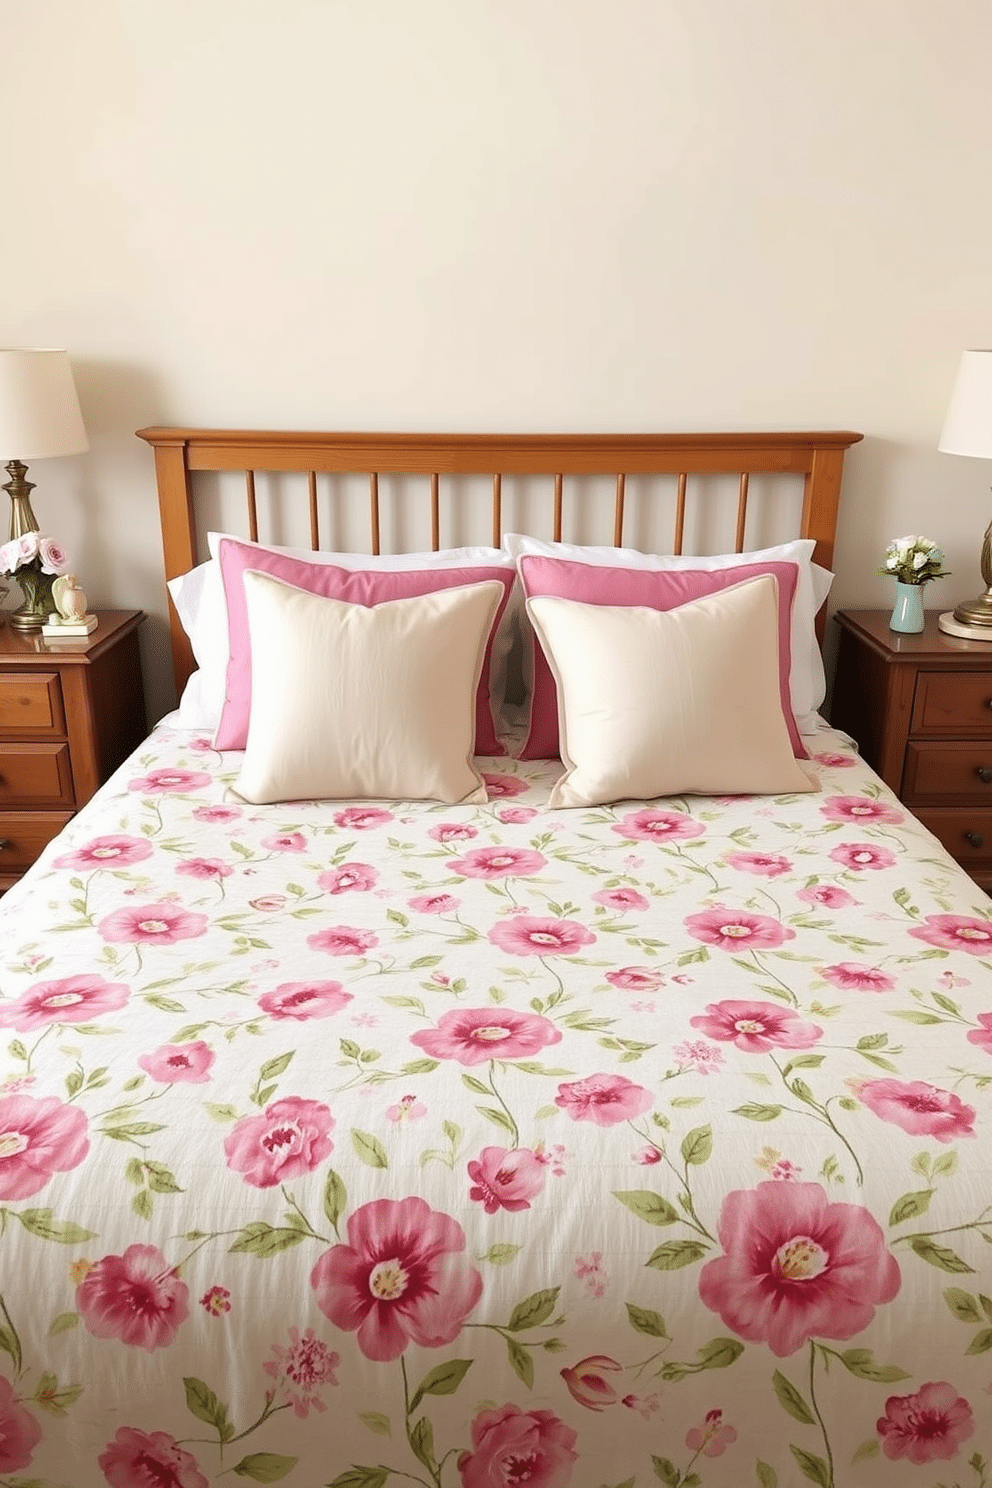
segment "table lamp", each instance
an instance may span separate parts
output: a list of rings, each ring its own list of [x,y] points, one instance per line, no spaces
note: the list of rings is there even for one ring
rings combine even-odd
[[[992,349],[966,350],[962,356],[938,447],[940,451],[992,460]],[[952,635],[992,642],[992,521],[983,538],[980,563],[982,577],[986,586],[984,593],[939,616],[938,623],[942,630]]]
[[[89,447],[67,352],[63,350],[20,350],[0,349],[0,461],[5,461],[10,480],[3,487],[11,499],[10,540],[40,528],[29,499],[35,484],[26,480],[27,460],[84,453]]]

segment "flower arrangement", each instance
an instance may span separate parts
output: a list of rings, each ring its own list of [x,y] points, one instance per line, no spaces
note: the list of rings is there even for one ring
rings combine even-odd
[[[930,540],[922,536],[909,535],[895,539],[887,545],[885,565],[877,570],[879,574],[895,578],[898,582],[917,586],[948,575],[950,571],[943,568],[945,556],[943,550]]]
[[[65,551],[57,541],[36,531],[31,531],[12,539],[0,547],[0,574],[8,574],[14,577],[24,596],[22,606],[11,614],[11,622],[22,628],[37,628],[55,609],[51,585],[55,578],[67,570],[68,560]]]

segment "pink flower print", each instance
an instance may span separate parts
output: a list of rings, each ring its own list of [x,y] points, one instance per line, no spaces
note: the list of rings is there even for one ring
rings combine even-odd
[[[791,1009],[767,1002],[733,999],[707,1005],[705,1014],[692,1017],[689,1024],[714,1039],[731,1042],[747,1053],[766,1053],[776,1048],[797,1049],[811,1048],[822,1036],[823,1030],[819,1026],[805,1021]]]
[[[608,1074],[595,1074],[580,1080],[559,1084],[554,1103],[565,1111],[574,1121],[589,1121],[601,1127],[613,1126],[632,1119],[650,1109],[653,1103],[652,1092],[622,1076]]]
[[[883,1451],[890,1460],[904,1458],[917,1465],[937,1460],[949,1460],[957,1454],[959,1446],[974,1433],[974,1416],[969,1404],[949,1382],[926,1382],[916,1394],[889,1397],[886,1401],[885,1414],[876,1421],[876,1429],[882,1440]]]
[[[963,1103],[958,1096],[922,1081],[903,1082],[892,1078],[865,1081],[860,1086],[859,1093],[861,1101],[881,1119],[896,1125],[913,1136],[929,1136],[945,1144],[963,1137],[973,1137],[974,1108]]]
[[[717,1409],[708,1411],[702,1426],[690,1428],[685,1437],[685,1445],[689,1450],[711,1458],[719,1456],[737,1439],[737,1430],[732,1426],[723,1426],[722,1421],[722,1411]]]
[[[809,904],[832,909],[848,907],[858,902],[852,895],[842,888],[827,884],[817,884],[797,891],[796,897],[800,900]]]
[[[307,840],[300,831],[271,835],[261,840],[261,846],[272,852],[285,852],[300,853],[305,851],[307,847]]]
[[[839,863],[845,868],[855,871],[869,870],[879,871],[893,867],[896,862],[895,854],[888,849],[872,843],[843,843],[834,848],[829,854],[830,859]]]
[[[114,911],[102,919],[97,928],[102,938],[108,942],[142,944],[169,944],[203,935],[208,927],[207,915],[184,910],[169,902],[160,902],[138,906],[130,906]]]
[[[305,1419],[311,1409],[326,1411],[326,1404],[318,1392],[322,1385],[336,1386],[338,1382],[334,1372],[340,1363],[340,1356],[315,1336],[311,1327],[301,1336],[297,1327],[290,1327],[289,1332],[290,1347],[272,1346],[273,1359],[264,1363],[263,1369],[266,1374],[280,1382],[297,1418]]]
[[[356,862],[349,862],[319,875],[317,881],[318,887],[333,895],[354,891],[362,892],[373,889],[379,878],[378,871],[370,865]]]
[[[966,1036],[966,1040],[987,1053],[992,1054],[992,1012],[977,1014],[980,1027],[969,1031]]]
[[[661,974],[647,967],[629,966],[606,974],[606,980],[617,989],[641,992],[655,992],[663,985],[664,980]]]
[[[815,761],[827,768],[848,768],[854,766],[855,760],[853,756],[834,752],[825,752],[812,756]]]
[[[0,1377],[0,1473],[6,1474],[15,1472],[28,1466],[43,1434],[37,1419],[15,1397],[11,1384],[4,1378]],[[203,1488],[209,1488],[204,1479]]]
[[[566,1171],[566,1161],[568,1154],[563,1144],[559,1143],[553,1144],[549,1150],[543,1141],[539,1141],[534,1148],[534,1155],[537,1161],[550,1169],[555,1176],[564,1176]]]
[[[331,1016],[353,1000],[353,995],[344,991],[337,981],[314,981],[281,983],[273,990],[265,993],[258,999],[259,1007],[273,1018],[303,1021]]]
[[[494,880],[511,876],[525,876],[540,872],[547,864],[547,859],[540,853],[532,850],[507,847],[484,847],[470,850],[462,857],[451,860],[450,869],[464,877],[485,880]]]
[[[233,872],[233,868],[219,859],[197,857],[181,861],[176,867],[176,873],[182,875],[197,879],[221,879],[230,876]]]
[[[385,825],[394,820],[394,814],[378,807],[353,806],[335,813],[333,820],[339,828],[362,831],[374,829]]]
[[[585,946],[594,943],[597,937],[576,921],[539,917],[522,914],[496,924],[488,933],[489,940],[507,953],[517,955],[575,955]]]
[[[789,859],[781,855],[742,851],[727,854],[725,861],[728,866],[760,876],[771,878],[779,877],[792,871],[793,865]]]
[[[505,1061],[531,1058],[541,1050],[560,1041],[562,1035],[552,1022],[540,1015],[499,1007],[454,1009],[444,1014],[434,1028],[420,1031],[410,1036],[411,1041],[432,1057],[439,1059],[454,1059],[464,1065],[472,1066],[494,1059]]]
[[[433,914],[439,914],[454,913],[459,907],[460,901],[449,894],[434,894],[417,896],[408,900],[408,906],[418,912]]]
[[[0,1026],[14,1028],[21,1032],[29,1032],[54,1023],[65,1024],[87,1023],[107,1012],[118,1010],[127,1003],[131,992],[125,984],[108,982],[98,975],[84,974],[36,984],[24,991],[16,1001],[0,1006]]]
[[[639,1165],[648,1166],[656,1164],[662,1160],[663,1152],[658,1146],[647,1144],[632,1154],[632,1160]]]
[[[427,1107],[411,1093],[402,1097],[399,1102],[387,1108],[386,1113],[387,1119],[398,1124],[420,1118],[427,1114]]]
[[[209,1315],[215,1317],[220,1316],[231,1311],[231,1293],[226,1287],[215,1285],[210,1287],[200,1299],[200,1304]]]
[[[527,782],[513,775],[483,772],[482,776],[489,798],[511,798],[526,792],[528,788]]]
[[[487,1214],[494,1214],[501,1208],[514,1213],[531,1207],[530,1201],[542,1192],[545,1180],[544,1165],[531,1150],[521,1148],[510,1150],[499,1147],[485,1147],[478,1159],[468,1162],[467,1169],[473,1185],[469,1190],[471,1200],[482,1203]]]
[[[501,807],[495,813],[498,820],[504,825],[525,824],[532,820],[537,814],[536,808],[517,806]]]
[[[896,985],[895,978],[876,967],[850,962],[843,962],[820,968],[820,975],[831,984],[842,989],[884,993],[893,989]]]
[[[838,795],[826,799],[820,806],[821,813],[827,820],[838,822],[897,824],[905,820],[905,814],[882,802],[865,796],[853,795]]]
[[[779,1358],[793,1353],[813,1336],[844,1340],[861,1332],[872,1320],[877,1305],[893,1300],[902,1282],[898,1263],[886,1248],[883,1233],[869,1210],[853,1204],[831,1203],[820,1184],[762,1182],[754,1189],[733,1191],[723,1199],[717,1232],[725,1254],[707,1262],[700,1273],[699,1290],[702,1303],[720,1315],[725,1325],[745,1339],[766,1343]]]
[[[649,1420],[661,1407],[662,1402],[660,1392],[652,1392],[644,1396],[638,1396],[634,1394],[629,1394],[622,1399],[623,1406],[637,1411],[644,1420]]]
[[[129,784],[129,790],[146,794],[165,793],[188,793],[204,787],[211,783],[211,775],[202,771],[193,771],[180,768],[159,768],[151,771],[145,776],[132,780]]]
[[[96,868],[115,868],[132,865],[151,857],[153,849],[147,839],[123,835],[109,835],[96,838],[79,848],[54,860],[54,867],[84,871]]]
[[[946,970],[937,976],[936,980],[944,989],[950,991],[957,987],[971,985],[970,979],[960,976],[953,972]]]
[[[223,805],[205,805],[194,808],[191,814],[196,820],[214,823],[224,823],[233,821],[239,818],[242,814],[241,808]]]
[[[574,1275],[584,1283],[586,1291],[595,1299],[600,1299],[605,1295],[608,1282],[608,1278],[603,1266],[603,1256],[601,1252],[593,1252],[588,1258],[577,1256],[574,1263]]]
[[[724,1064],[724,1053],[714,1044],[709,1044],[702,1040],[687,1040],[673,1047],[673,1056],[682,1068],[690,1068],[703,1075],[707,1075],[714,1072]]]
[[[609,1356],[593,1355],[580,1360],[576,1365],[561,1370],[560,1374],[573,1398],[581,1405],[590,1410],[601,1411],[617,1403],[619,1397],[617,1391],[607,1378],[609,1373],[622,1372],[623,1366]]]
[[[427,836],[442,844],[450,842],[472,839],[478,835],[477,828],[458,823],[446,823],[429,829]]]
[[[347,1221],[348,1243],[332,1247],[317,1260],[310,1277],[319,1307],[337,1329],[356,1333],[358,1346],[365,1357],[381,1363],[399,1357],[411,1341],[421,1347],[438,1348],[453,1341],[483,1292],[482,1277],[465,1256],[465,1234],[460,1224],[448,1215],[432,1210],[421,1197],[408,1197],[400,1201],[384,1199],[369,1202],[352,1212]]]
[[[758,949],[773,949],[794,938],[796,933],[771,917],[746,911],[738,911],[719,906],[684,918],[684,924],[691,935],[706,944],[734,952]]]
[[[117,1340],[129,1346],[151,1351],[172,1345],[180,1326],[189,1315],[188,1288],[157,1247],[133,1243],[120,1255],[107,1255],[96,1263],[76,1289],[76,1305],[88,1330],[96,1337]]]
[[[624,816],[611,830],[623,837],[637,840],[663,842],[692,840],[704,834],[705,827],[686,814],[681,812],[644,809]]]
[[[641,893],[629,888],[616,888],[618,889],[598,891],[592,895],[593,901],[611,909],[617,910],[621,912],[635,910],[641,911],[649,909],[649,902]]]
[[[0,1096],[0,1199],[10,1200],[27,1198],[40,1191],[54,1174],[71,1170],[83,1161],[89,1150],[87,1117],[81,1109],[64,1103],[55,1096],[39,1099],[23,1094]]]
[[[152,1483],[166,1488],[209,1488],[209,1480],[200,1472],[197,1460],[180,1446],[172,1436],[164,1432],[146,1433],[135,1428],[126,1427],[118,1429],[113,1442],[109,1443],[99,1457],[98,1462],[110,1488],[151,1488]]]
[[[190,751],[204,753],[213,751],[213,744],[211,739],[205,736],[198,736],[189,741]]]
[[[246,1182],[258,1188],[271,1187],[316,1169],[331,1152],[333,1144],[328,1134],[335,1124],[329,1108],[320,1102],[298,1097],[286,1097],[267,1106],[262,1115],[240,1119],[225,1140],[224,1147],[228,1166],[243,1175]]]
[[[210,1079],[209,1072],[216,1056],[204,1041],[196,1041],[180,1045],[163,1045],[152,1053],[139,1056],[138,1063],[152,1078],[164,1083],[204,1083]]]
[[[364,956],[365,952],[378,945],[378,937],[372,932],[345,926],[336,926],[325,929],[307,937],[307,943],[312,949],[321,950],[336,956]]]
[[[249,901],[250,907],[261,912],[275,911],[283,907],[286,902],[286,896],[281,894],[272,894],[258,897]]]
[[[926,915],[924,924],[909,930],[910,935],[937,947],[949,950],[958,949],[976,956],[986,956],[992,953],[992,924],[985,920],[974,917],[951,914]]]
[[[577,1456],[575,1451],[576,1433],[548,1410],[524,1411],[511,1403],[500,1408],[480,1410],[471,1426],[472,1452],[462,1452],[458,1459],[462,1488],[495,1488],[526,1483],[528,1488],[568,1488]]]

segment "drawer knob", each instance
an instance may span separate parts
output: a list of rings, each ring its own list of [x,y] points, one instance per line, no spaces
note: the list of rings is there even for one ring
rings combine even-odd
[[[11,845],[8,839],[0,839],[0,851],[2,851]]]
[[[984,838],[983,834],[975,831],[967,831],[964,835],[967,842],[974,848],[979,849],[983,847],[984,843]]]
[[[986,766],[981,766],[976,768],[976,774],[983,783],[992,783],[992,767]]]

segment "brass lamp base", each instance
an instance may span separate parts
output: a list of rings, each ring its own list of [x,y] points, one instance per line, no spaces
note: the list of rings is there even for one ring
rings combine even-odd
[[[9,494],[11,502],[10,540],[14,540],[26,533],[40,530],[38,523],[30,503],[30,493],[35,487],[33,483],[26,480],[27,466],[17,459],[11,461],[4,467],[11,478],[2,488]]]
[[[975,599],[961,603],[954,609],[954,619],[960,624],[975,627],[988,627],[992,639],[992,587]]]

